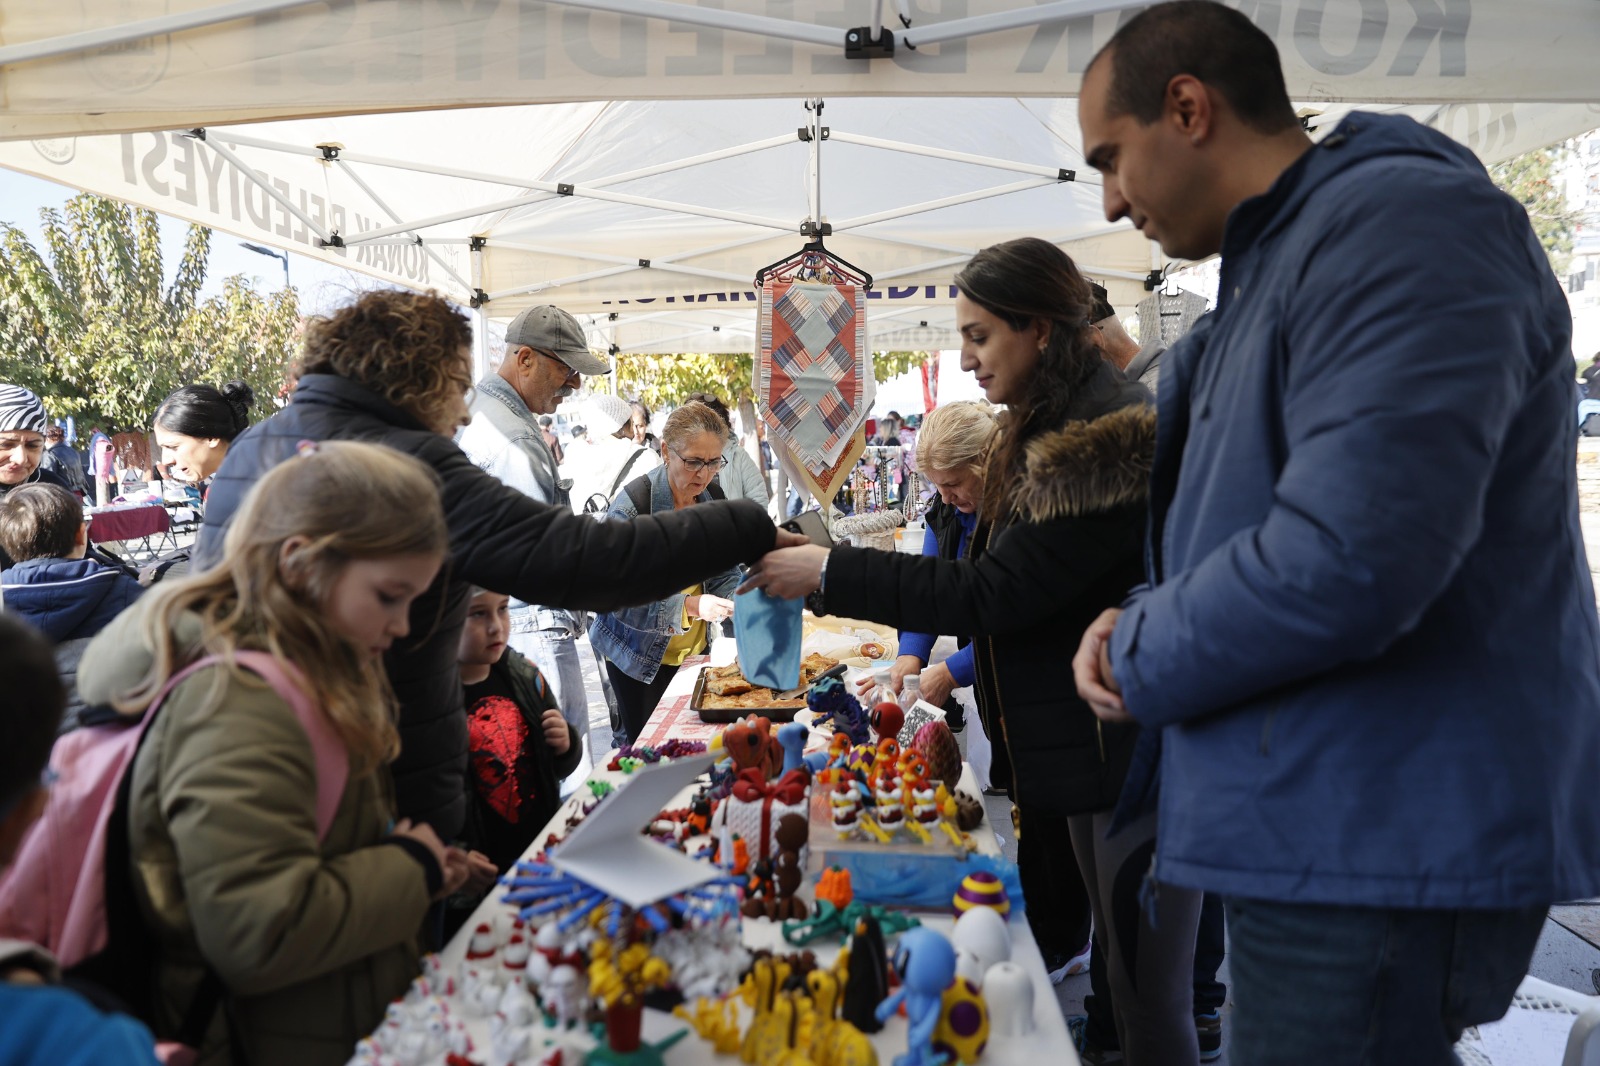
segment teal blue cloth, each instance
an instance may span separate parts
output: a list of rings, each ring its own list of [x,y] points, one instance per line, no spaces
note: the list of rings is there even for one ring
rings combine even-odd
[[[743,676],[753,684],[782,691],[797,687],[799,683],[802,642],[802,623],[803,601],[799,599],[787,600],[771,596],[761,589],[753,589],[735,597],[734,622],[738,658]]]

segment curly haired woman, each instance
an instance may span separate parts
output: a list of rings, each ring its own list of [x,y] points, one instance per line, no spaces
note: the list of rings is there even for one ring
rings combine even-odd
[[[655,600],[800,537],[778,532],[761,507],[748,501],[731,501],[625,522],[600,523],[535,501],[477,468],[450,438],[469,418],[466,394],[472,383],[471,323],[437,294],[378,289],[307,325],[293,404],[238,437],[213,482],[196,556],[197,568],[215,564],[229,523],[253,484],[305,440],[354,439],[383,444],[419,458],[438,474],[450,538],[449,563],[411,607],[411,637],[395,643],[384,662],[399,705],[400,756],[393,765],[399,814],[430,823],[446,841],[457,837],[466,818],[468,731],[456,659],[472,585],[496,589],[529,603],[601,612]]]

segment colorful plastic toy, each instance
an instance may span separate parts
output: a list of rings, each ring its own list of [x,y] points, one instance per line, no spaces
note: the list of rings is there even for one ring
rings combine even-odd
[[[1009,913],[1011,905],[1003,884],[998,876],[988,871],[981,870],[965,876],[952,900],[953,909],[958,916],[975,907],[991,907],[1003,916]]]
[[[925,928],[917,928],[902,935],[895,953],[894,966],[902,981],[901,987],[879,1003],[874,1013],[880,1025],[903,1004],[908,1021],[907,1052],[894,1060],[895,1066],[943,1066],[950,1056],[934,1048],[935,1034],[942,1016],[944,991],[950,986],[955,974],[955,950],[941,934]]]

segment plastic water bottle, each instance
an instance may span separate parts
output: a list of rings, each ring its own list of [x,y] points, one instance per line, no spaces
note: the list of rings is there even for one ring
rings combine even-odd
[[[892,663],[880,663],[873,666],[871,674],[873,682],[865,707],[869,710],[881,703],[899,703],[899,698],[892,687]]]
[[[902,681],[902,686],[898,701],[908,718],[908,720],[912,706],[920,700],[920,673],[912,673],[905,676]]]

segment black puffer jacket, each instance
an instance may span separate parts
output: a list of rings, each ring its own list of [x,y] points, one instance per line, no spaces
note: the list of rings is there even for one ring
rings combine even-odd
[[[1067,425],[1034,438],[1027,446],[1027,474],[1016,499],[1017,520],[1002,528],[978,527],[967,559],[956,561],[854,548],[834,549],[827,564],[825,606],[830,613],[920,629],[973,634],[979,710],[995,749],[997,779],[1003,781],[1008,767],[1013,797],[1020,809],[1062,816],[1111,808],[1117,799],[1137,734],[1137,725],[1102,725],[1076,694],[1070,664],[1085,629],[1102,610],[1117,605],[1142,578],[1142,548],[1156,423],[1146,391],[1105,367],[1074,402]]]
[[[750,501],[727,501],[637,519],[604,523],[535,501],[481,471],[450,439],[431,431],[362,385],[333,375],[311,374],[300,379],[292,405],[237,437],[213,483],[195,556],[197,572],[219,560],[225,531],[246,494],[264,472],[292,454],[300,440],[356,440],[383,444],[415,456],[433,468],[441,479],[453,554],[437,580],[411,607],[411,635],[386,654],[386,668],[400,706],[401,755],[393,766],[399,814],[428,821],[445,840],[455,839],[464,824],[467,798],[465,787],[468,735],[456,655],[472,584],[537,604],[599,612],[650,602],[766,553],[775,543],[775,527],[760,506]]]

